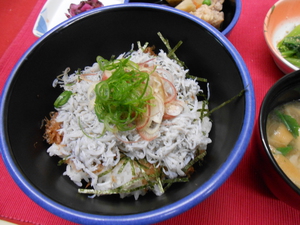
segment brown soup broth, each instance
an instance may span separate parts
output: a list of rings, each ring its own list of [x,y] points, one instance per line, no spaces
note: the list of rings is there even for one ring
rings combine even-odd
[[[271,111],[268,117],[266,126],[267,135],[269,146],[274,157],[276,161],[285,174],[300,188],[300,123],[300,101],[291,101],[275,108]]]

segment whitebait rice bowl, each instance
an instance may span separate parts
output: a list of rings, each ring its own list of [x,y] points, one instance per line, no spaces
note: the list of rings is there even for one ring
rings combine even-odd
[[[54,80],[53,85],[62,87],[65,92],[71,93],[66,103],[56,108],[56,112],[51,113],[51,120],[47,119],[45,138],[51,145],[47,151],[50,156],[57,156],[61,157],[60,163],[66,164],[66,169],[63,175],[68,176],[79,188],[80,193],[90,194],[92,197],[101,195],[120,194],[122,198],[129,195],[134,195],[135,199],[149,191],[153,191],[157,196],[162,195],[173,182],[186,182],[193,171],[192,165],[195,161],[200,160],[205,156],[207,146],[211,141],[209,134],[212,124],[208,116],[201,116],[202,111],[208,109],[207,102],[197,100],[197,94],[204,93],[195,79],[185,78],[188,71],[174,60],[169,58],[165,52],[161,49],[158,55],[152,55],[139,47],[139,50],[120,55],[116,60],[127,58],[144,69],[155,68],[156,73],[175,87],[176,91],[175,101],[181,101],[180,105],[174,105],[175,109],[171,107],[170,111],[180,109],[180,113],[171,117],[162,117],[164,113],[159,111],[154,117],[160,116],[159,129],[155,131],[155,137],[143,136],[138,128],[115,132],[114,128],[107,130],[104,122],[99,120],[95,111],[95,86],[104,79],[105,72],[100,69],[98,62],[68,76],[69,68],[67,68],[59,78]],[[156,92],[153,86],[151,91]]]

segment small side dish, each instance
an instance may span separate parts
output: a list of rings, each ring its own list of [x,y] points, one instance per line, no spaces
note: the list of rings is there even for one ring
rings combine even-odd
[[[300,124],[300,101],[292,101],[276,107],[269,115],[267,121],[267,135],[269,146],[274,157],[276,161],[280,167],[284,172],[294,183],[294,184],[300,188],[300,138],[299,134]]]
[[[279,0],[270,8],[266,15],[264,22],[264,37],[274,61],[280,70],[285,74],[287,74],[299,70],[299,64],[295,65],[298,60],[296,58],[294,54],[292,57],[290,50],[287,53],[286,49],[288,48],[282,46],[282,40],[290,33],[294,34],[294,30],[300,23],[300,13],[299,15],[300,1],[298,0]],[[295,50],[292,51],[299,51],[295,49],[295,41],[292,45],[288,44]],[[280,51],[286,52],[282,55]],[[280,47],[280,49],[277,48]]]
[[[89,0],[85,1],[77,0],[72,0],[68,1],[62,0],[48,0],[43,7],[34,25],[33,29],[33,33],[36,37],[40,37],[54,27],[68,19],[68,17],[74,16],[74,15],[92,8],[96,8],[100,4],[95,0]],[[119,4],[123,4],[125,0],[100,0],[101,4],[104,6]],[[71,2],[73,4],[70,6]]]
[[[67,18],[70,18],[83,12],[93,9],[105,6],[100,1],[96,0],[88,0],[86,1],[82,1],[78,4],[71,3],[69,8],[68,10],[69,14],[66,13]]]
[[[224,12],[222,11],[223,7],[224,0],[167,0],[168,3],[176,8],[190,13],[207,22],[218,29],[219,29],[221,25],[224,20]]]

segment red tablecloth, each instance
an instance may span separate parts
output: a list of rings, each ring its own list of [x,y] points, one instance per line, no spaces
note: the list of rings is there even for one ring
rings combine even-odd
[[[219,189],[203,202],[190,210],[172,219],[159,223],[159,225],[178,224],[229,224],[248,225],[300,224],[300,212],[278,200],[272,195],[263,182],[258,169],[259,162],[257,152],[258,142],[257,135],[258,131],[256,125],[251,141],[245,155],[240,164],[230,177]],[[269,8],[274,4],[277,0],[244,0],[242,4],[242,11],[241,16],[236,26],[228,38],[242,55],[253,79],[256,97],[256,124],[258,113],[263,97],[272,84],[278,80],[283,74],[275,65],[269,53],[263,37],[263,20]],[[36,39],[31,32],[38,14],[46,0],[18,0],[18,5],[12,1],[6,1],[0,10],[0,26],[1,30],[0,53],[1,57],[0,62],[0,91],[3,87],[6,79],[17,60]],[[20,224],[75,224],[58,217],[48,212],[39,206],[26,196],[13,181],[0,158],[0,219],[11,221]],[[8,19],[14,16],[18,18]]]

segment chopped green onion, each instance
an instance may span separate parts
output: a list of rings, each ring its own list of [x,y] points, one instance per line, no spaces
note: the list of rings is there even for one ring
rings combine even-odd
[[[143,114],[146,110],[146,105],[149,104],[149,100],[153,98],[151,87],[148,85],[150,76],[147,72],[139,70],[139,66],[128,58],[124,58],[116,60],[109,61],[100,56],[96,58],[101,70],[105,71],[107,70],[112,71],[112,75],[107,79],[100,82],[96,85],[94,89],[96,96],[94,109],[99,121],[104,123],[106,129],[112,132],[131,130],[135,128],[134,122],[136,118]]]
[[[282,147],[276,148],[278,151],[282,153],[282,155],[286,156],[293,148],[292,146],[288,146],[286,147]]]
[[[205,0],[201,3],[209,6],[211,5],[211,0]]]
[[[276,111],[276,114],[281,120],[284,124],[288,130],[294,137],[298,137],[299,135],[299,130],[300,126],[295,118],[292,117],[288,115],[282,113],[278,111]]]
[[[78,122],[80,130],[82,131],[85,136],[91,139],[93,139],[93,137],[88,134],[87,133],[82,126],[79,116],[78,118]],[[94,138],[99,138],[103,136],[104,135],[106,130],[104,128],[102,132],[99,136],[98,136]]]
[[[61,93],[55,101],[54,103],[54,107],[58,108],[62,106],[67,103],[67,102],[71,96],[72,94],[72,92],[70,91],[65,91]]]

